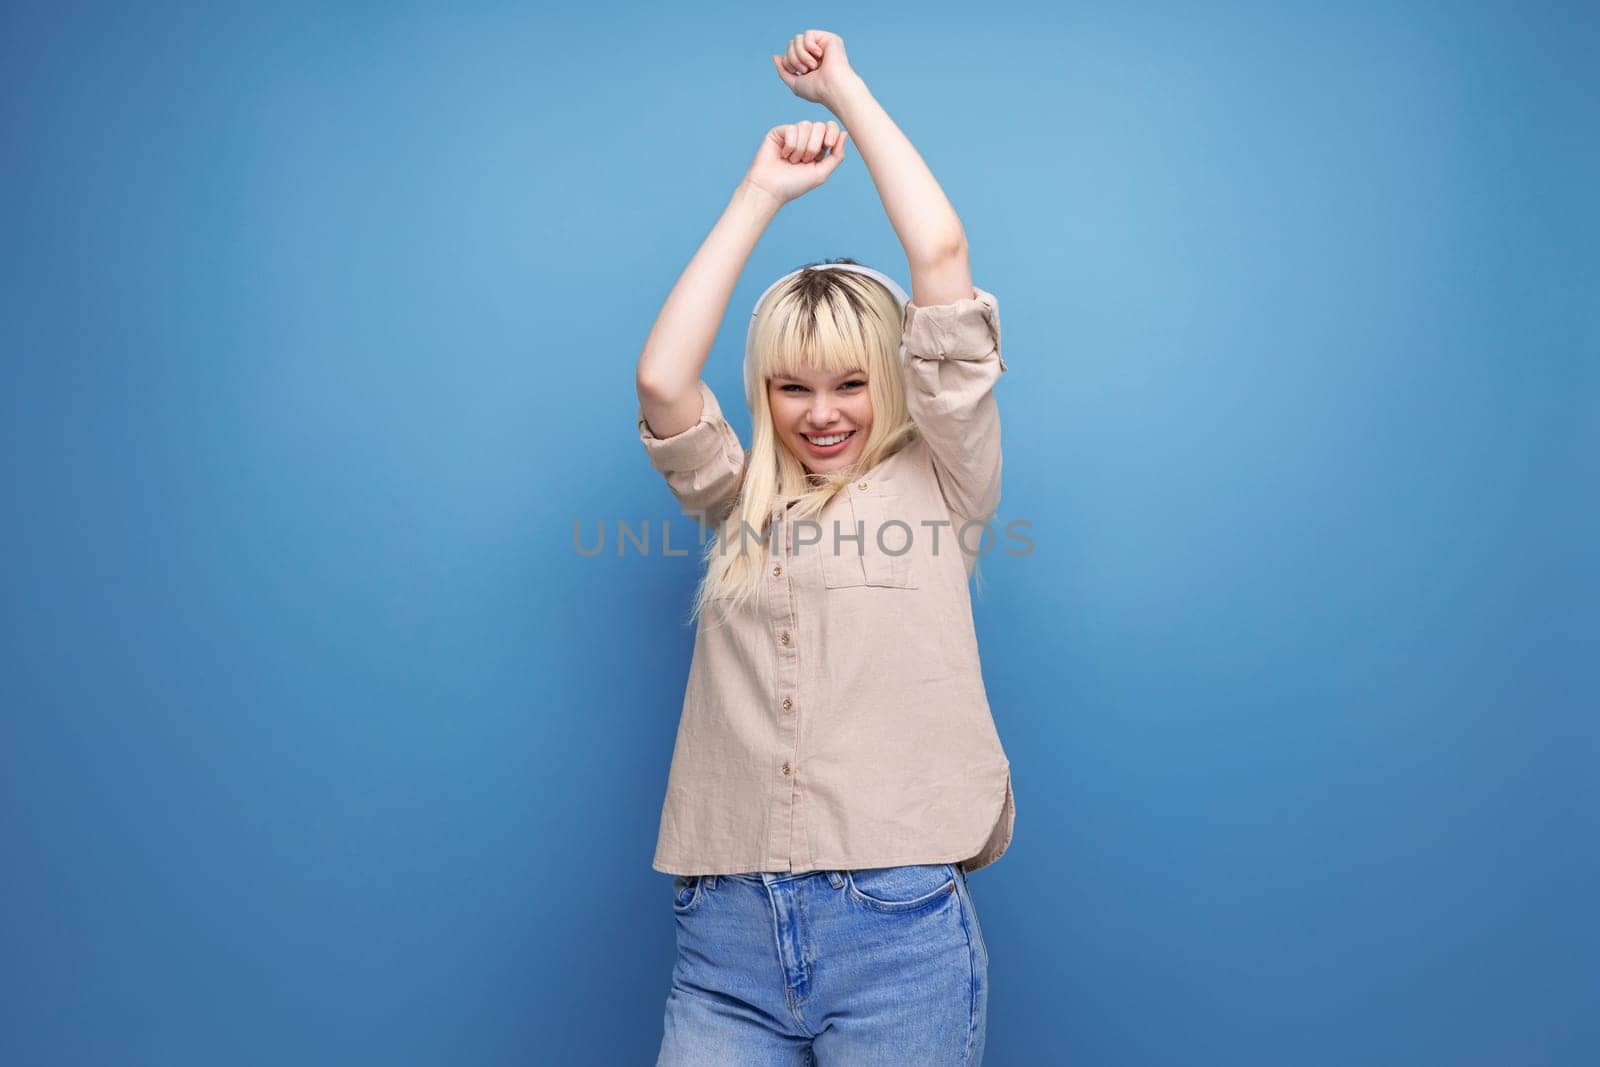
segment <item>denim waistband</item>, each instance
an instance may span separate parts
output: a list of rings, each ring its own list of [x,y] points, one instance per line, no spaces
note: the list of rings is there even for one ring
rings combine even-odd
[[[697,876],[707,883],[708,888],[714,889],[719,878],[730,878],[756,885],[771,885],[801,878],[826,877],[835,889],[844,884],[846,872],[842,870],[828,869],[816,869],[807,871],[744,872],[731,874]],[[950,867],[962,881],[966,882],[966,873],[959,863],[939,864]]]
[[[825,877],[836,887],[843,884],[844,876],[842,871],[827,869],[818,869],[800,872],[787,871],[771,872],[748,872],[732,874],[703,876],[714,886],[717,878],[730,878],[758,885],[769,885],[802,878]]]

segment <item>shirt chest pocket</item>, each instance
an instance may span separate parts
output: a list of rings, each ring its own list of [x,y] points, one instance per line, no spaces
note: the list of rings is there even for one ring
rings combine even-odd
[[[836,515],[823,523],[823,536],[820,544],[823,582],[827,588],[834,589],[868,586],[908,589],[917,588],[914,569],[915,527],[900,511],[898,494],[874,489],[866,492],[848,492],[841,495]]]

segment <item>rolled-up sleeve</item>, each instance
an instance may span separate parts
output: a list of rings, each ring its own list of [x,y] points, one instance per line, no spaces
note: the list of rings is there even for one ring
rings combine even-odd
[[[1000,349],[1001,333],[998,303],[993,294],[974,286],[974,297],[924,308],[908,303],[903,331],[907,403],[912,417],[926,442],[947,504],[960,520],[988,521],[999,505],[1002,463],[999,414],[992,388],[1007,368]]]
[[[703,403],[702,418],[693,426],[667,438],[656,437],[649,427],[641,405],[638,410],[637,425],[640,437],[652,466],[661,473],[686,514],[703,519],[708,524],[716,524],[729,512],[742,479],[746,454],[731,426],[723,416],[715,394],[702,378],[699,385]]]

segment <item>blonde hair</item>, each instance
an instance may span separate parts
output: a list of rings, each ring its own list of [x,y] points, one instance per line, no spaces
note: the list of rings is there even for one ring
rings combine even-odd
[[[919,434],[906,404],[900,356],[903,308],[895,295],[875,278],[855,271],[833,270],[822,264],[809,264],[761,300],[750,331],[752,364],[746,399],[752,415],[752,443],[732,509],[709,540],[704,553],[707,568],[697,592],[691,619],[699,619],[713,604],[721,617],[732,615],[761,594],[764,570],[773,551],[783,552],[769,529],[772,513],[781,504],[789,508],[791,520],[814,519],[845,485],[910,444]],[[865,374],[874,417],[859,458],[847,468],[824,474],[811,474],[780,440],[771,416],[769,392],[772,377],[795,377],[804,369],[837,375],[858,368]],[[831,263],[854,263],[844,258]]]

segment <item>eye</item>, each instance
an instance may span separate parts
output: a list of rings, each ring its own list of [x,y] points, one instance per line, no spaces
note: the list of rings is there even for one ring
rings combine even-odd
[[[840,387],[846,389],[853,389],[867,385],[865,381],[857,379],[853,379],[846,382]]]
[[[806,387],[802,385],[794,384],[787,384],[780,386],[780,391],[784,392],[805,391]]]

